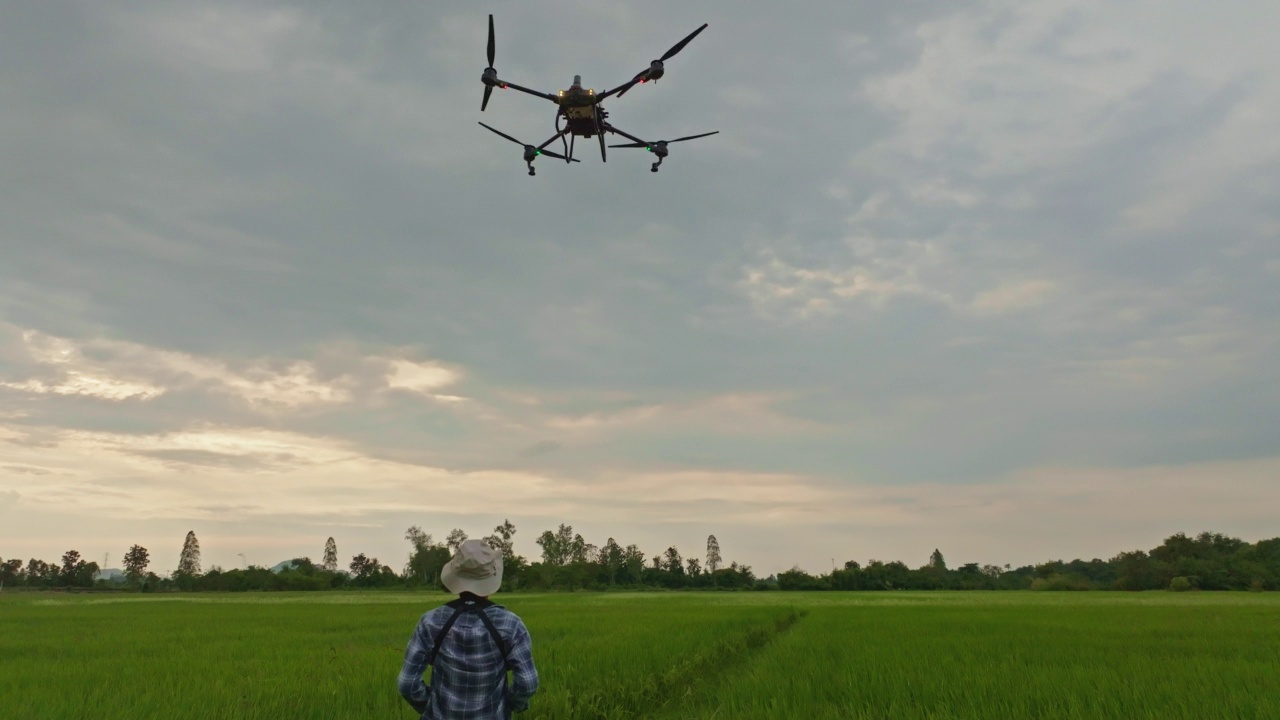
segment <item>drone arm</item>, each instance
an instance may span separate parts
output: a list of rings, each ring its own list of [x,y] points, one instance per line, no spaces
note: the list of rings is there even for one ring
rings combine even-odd
[[[550,144],[571,131],[566,127],[565,129],[556,133],[536,148],[542,151]]]
[[[608,123],[602,123],[602,128],[607,131],[623,136],[635,142],[641,143],[643,145],[648,145],[647,141],[623,131]]]
[[[495,86],[502,89],[514,89],[524,93],[543,98],[558,103],[558,96],[524,87],[507,81],[497,80]]]

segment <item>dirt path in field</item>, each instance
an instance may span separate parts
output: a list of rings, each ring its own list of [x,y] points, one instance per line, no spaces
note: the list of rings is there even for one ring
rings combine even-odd
[[[772,625],[754,630],[742,637],[734,638],[716,647],[714,651],[694,665],[682,668],[667,682],[661,682],[645,687],[629,706],[636,709],[630,717],[638,719],[669,716],[666,712],[671,706],[683,703],[735,668],[744,664],[790,630],[808,614],[807,610],[793,608],[788,614],[777,619]]]

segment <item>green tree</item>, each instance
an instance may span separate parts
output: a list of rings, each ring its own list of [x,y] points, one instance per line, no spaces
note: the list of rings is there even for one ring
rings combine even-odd
[[[623,564],[626,576],[629,581],[634,584],[642,582],[645,562],[645,554],[634,544],[629,544],[623,552]]]
[[[938,570],[945,571],[947,567],[945,560],[940,550],[936,548],[930,556],[928,566],[931,568]]]
[[[515,554],[513,544],[513,537],[516,532],[516,528],[508,519],[504,519],[503,524],[496,526],[492,535],[486,538],[491,547],[501,550],[504,558],[504,566],[515,559]]]
[[[440,571],[451,558],[448,548],[433,541],[432,536],[421,531],[416,525],[406,531],[405,539],[409,540],[413,548],[404,574],[416,582],[432,585],[437,584]]]
[[[79,552],[74,550],[70,550],[62,555],[62,565],[61,574],[65,576],[73,575],[78,565],[82,563]]]
[[[49,586],[56,582],[58,574],[58,567],[50,564],[38,559],[33,558],[29,560],[26,569],[26,584],[32,587]]]
[[[610,537],[601,551],[600,559],[608,574],[609,578],[609,585],[615,585],[618,572],[622,570],[625,564],[625,552],[617,543],[614,538]]]
[[[684,572],[684,568],[680,554],[675,546],[671,546],[664,552],[662,567],[668,572],[674,575],[683,576]]]
[[[12,558],[0,564],[0,585],[17,585],[23,579],[22,574],[23,562],[17,558]]]
[[[134,587],[138,587],[144,578],[149,562],[149,553],[146,548],[135,544],[126,553],[123,561],[126,578],[129,584]]]
[[[457,552],[459,547],[468,539],[467,535],[462,529],[453,529],[448,535],[446,539],[445,544],[451,555]]]
[[[562,523],[556,532],[544,531],[535,542],[542,548],[543,563],[548,565],[563,566],[569,561],[575,548],[574,535],[572,527]]]
[[[365,583],[379,571],[382,566],[376,558],[369,558],[362,553],[353,557],[349,567],[351,573],[358,582]]]
[[[337,554],[336,543],[333,537],[329,537],[326,542],[323,557],[323,567],[325,571],[332,573],[337,571]]]
[[[60,570],[57,574],[60,585],[68,587],[89,587],[93,585],[94,577],[100,568],[96,562],[85,562],[81,557],[78,551],[70,550],[62,555],[62,565]]]
[[[720,547],[717,538],[713,535],[709,535],[707,540],[706,551],[706,561],[705,565],[708,573],[714,576],[715,572],[721,567],[722,561]]]
[[[581,564],[590,562],[596,547],[588,543],[585,540],[580,534],[575,534],[572,540],[569,544],[569,559],[571,563]]]
[[[201,571],[201,565],[200,561],[201,553],[198,539],[193,531],[188,531],[180,555],[177,574],[192,577],[199,575]]]

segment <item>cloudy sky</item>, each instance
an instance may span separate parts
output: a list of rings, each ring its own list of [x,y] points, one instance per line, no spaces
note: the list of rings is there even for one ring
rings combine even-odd
[[[1273,2],[991,0],[936,3],[813,2],[756,10],[739,1],[627,3],[577,0],[442,7],[441,3],[79,2],[16,3],[0,29],[0,557],[57,557],[69,547],[115,566],[130,543],[150,547],[156,570],[173,568],[186,530],[197,531],[208,567],[318,555],[332,534],[344,559],[363,551],[399,568],[409,548],[402,533],[415,523],[439,537],[455,526],[477,536],[510,517],[520,552],[536,557],[535,535],[564,521],[588,538],[700,555],[707,535],[761,573],[876,557],[921,565],[935,546],[952,562],[1022,563],[1150,548],[1172,532],[1214,529],[1253,540],[1280,534],[1280,53],[1274,42],[1280,6]],[[623,82],[703,21],[711,26],[669,64],[666,78],[605,103],[616,126],[652,140],[716,130],[721,134],[676,146],[658,175],[640,150],[615,150],[604,165],[590,140],[572,167],[544,157],[528,178],[517,147],[481,129],[478,119],[535,144],[552,134],[554,105],[507,90],[479,112],[487,11],[497,15],[497,68],[504,79],[554,92],[577,75],[597,90]]]

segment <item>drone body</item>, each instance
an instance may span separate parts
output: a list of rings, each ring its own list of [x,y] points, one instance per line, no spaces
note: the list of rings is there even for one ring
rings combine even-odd
[[[648,142],[615,127],[607,121],[608,113],[600,103],[614,94],[620,97],[635,85],[657,80],[665,74],[665,63],[708,26],[703,25],[679,42],[660,58],[651,62],[650,66],[622,85],[600,93],[581,86],[581,76],[575,76],[572,86],[555,94],[545,93],[501,80],[493,65],[495,57],[495,40],[493,16],[489,14],[489,29],[487,55],[489,63],[481,78],[484,88],[481,112],[487,108],[493,88],[512,89],[552,101],[558,106],[555,118],[556,134],[538,146],[526,144],[483,123],[478,124],[515,143],[522,145],[529,175],[535,175],[533,160],[539,155],[546,155],[570,162],[578,162],[573,156],[573,142],[576,137],[598,138],[602,161],[607,161],[605,134],[612,133],[623,136],[632,142],[609,147],[630,148],[645,148],[658,157],[658,161],[650,167],[655,173],[669,152],[666,144],[716,134],[717,131],[665,141]],[[562,141],[564,155],[544,149],[558,139]]]

